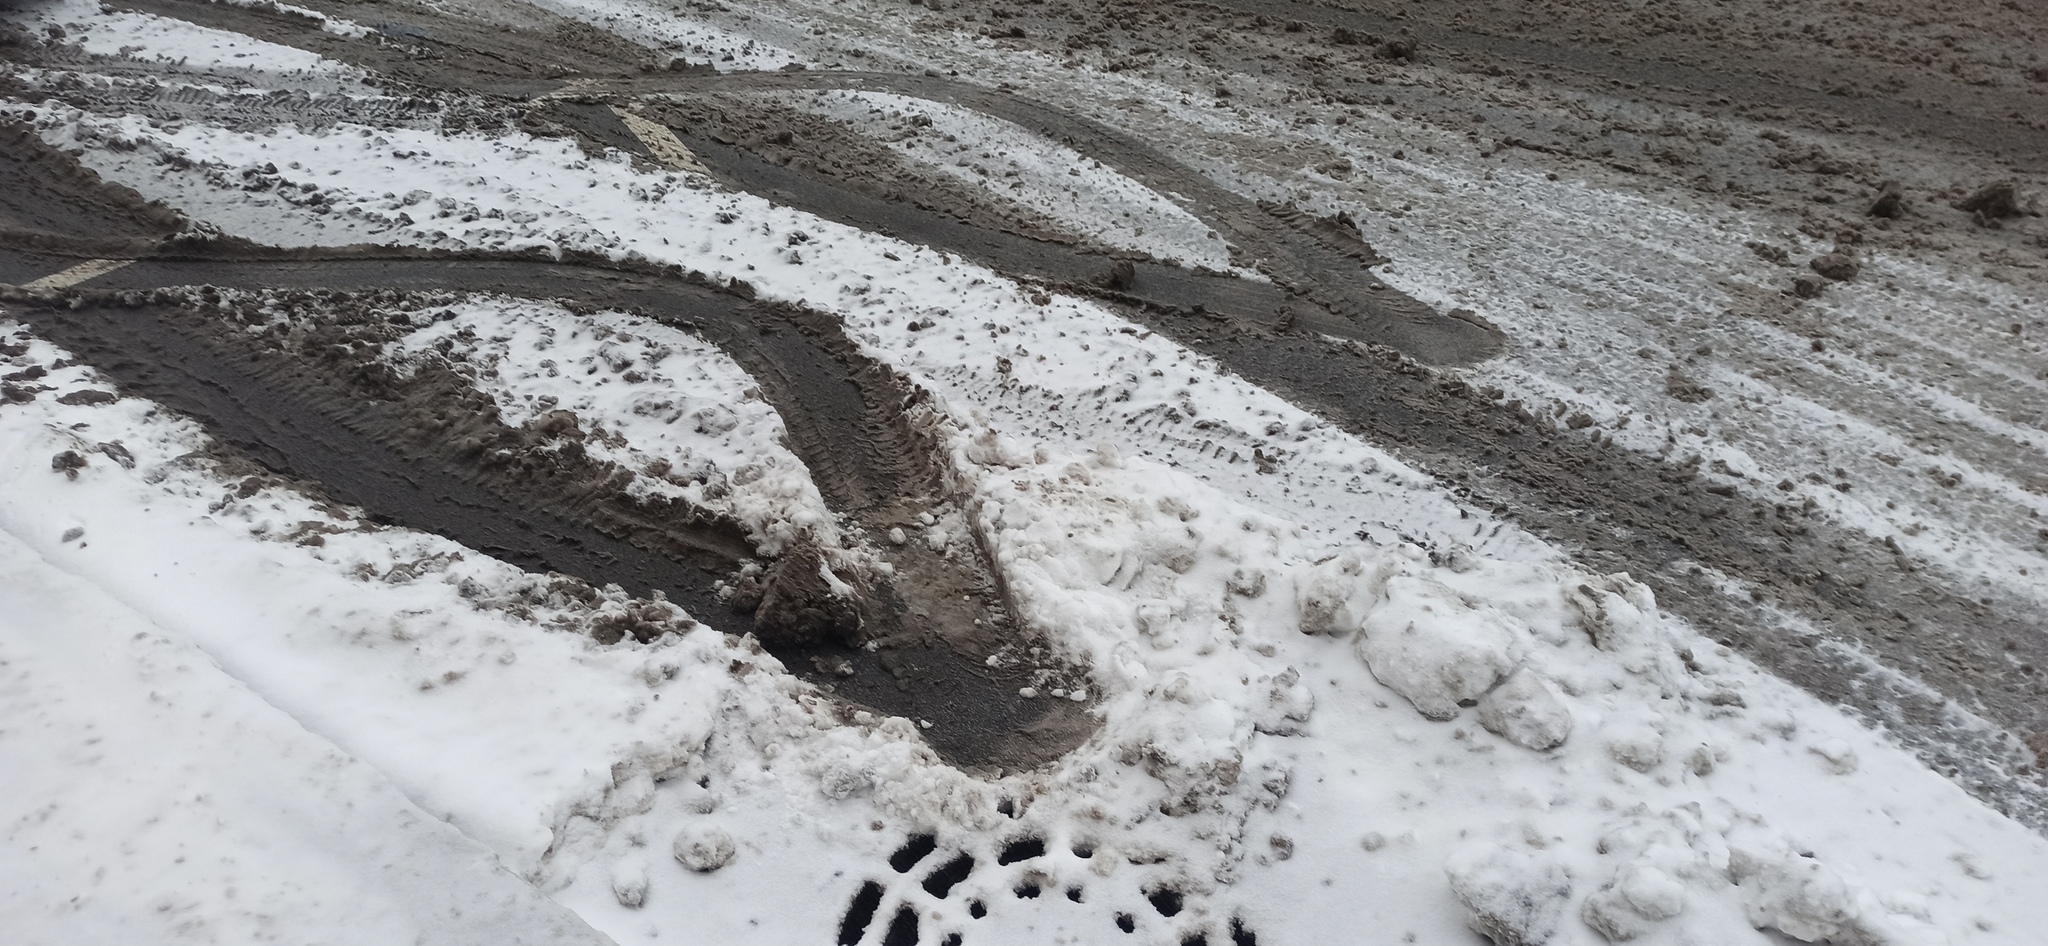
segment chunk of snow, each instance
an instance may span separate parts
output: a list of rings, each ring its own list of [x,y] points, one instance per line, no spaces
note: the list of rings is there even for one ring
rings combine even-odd
[[[1468,925],[1500,946],[1540,946],[1552,939],[1572,890],[1568,872],[1560,862],[1539,852],[1515,849],[1489,842],[1458,850],[1445,864],[1452,891],[1468,912]]]
[[[672,851],[677,861],[688,870],[701,873],[715,872],[731,864],[736,855],[736,847],[732,838],[724,831],[712,826],[692,823],[680,830],[673,840]]]
[[[1410,701],[1425,717],[1444,721],[1458,716],[1459,708],[1481,697],[1513,669],[1518,635],[1513,619],[1493,609],[1468,605],[1454,592],[1430,578],[1402,575],[1387,580],[1384,602],[1371,611],[1357,640],[1357,651],[1377,679]]]
[[[1515,671],[1479,700],[1476,715],[1483,728],[1514,744],[1540,751],[1556,748],[1567,740],[1573,730],[1573,719],[1569,710],[1545,682],[1526,666]]]

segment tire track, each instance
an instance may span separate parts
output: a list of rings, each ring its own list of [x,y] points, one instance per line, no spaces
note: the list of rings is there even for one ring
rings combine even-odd
[[[1280,306],[1293,299],[1302,329],[1394,348],[1426,364],[1449,365],[1481,361],[1498,353],[1504,340],[1496,329],[1464,313],[1442,314],[1380,281],[1367,267],[1385,260],[1349,226],[1319,219],[1287,206],[1264,206],[1234,193],[1152,147],[1107,126],[1019,96],[944,77],[808,69],[803,72],[722,74],[580,83],[579,90],[656,97],[680,91],[774,91],[851,90],[892,93],[958,106],[999,118],[1066,145],[1164,195],[1221,234],[1237,253],[1275,281],[1290,299],[1273,299],[1257,290],[1205,291],[1209,298],[1191,298],[1217,279],[1173,280],[1154,267],[1143,271],[1131,292],[1161,304],[1186,309],[1198,306],[1270,323]],[[759,188],[796,197],[796,206],[825,216],[875,219],[883,214],[846,189],[823,182],[804,182],[799,174],[743,155],[738,149],[672,128],[712,169],[751,190]],[[1034,272],[1049,264],[1017,243],[999,244],[983,229],[988,251],[963,251],[1008,271]],[[1104,259],[1083,275],[1070,268],[1054,276],[1065,285],[1084,284],[1109,268]],[[944,220],[921,221],[920,233],[943,232]],[[1172,287],[1164,298],[1156,294],[1163,285]]]
[[[565,300],[573,305],[633,310],[712,340],[747,368],[790,429],[790,442],[833,507],[872,539],[944,500],[937,452],[904,416],[910,394],[889,370],[863,358],[828,315],[752,302],[671,277],[538,262],[393,259],[244,262],[142,260],[95,278],[92,289],[35,298],[80,300],[80,306],[19,306],[31,327],[107,374],[124,390],[192,416],[228,447],[275,472],[305,480],[383,521],[439,534],[532,571],[557,571],[596,585],[615,583],[642,597],[656,591],[729,634],[755,633],[790,670],[849,701],[929,723],[926,740],[955,765],[1015,770],[1043,764],[1079,743],[1095,726],[1079,704],[1021,698],[1038,668],[987,659],[1029,641],[1010,618],[979,548],[943,556],[916,542],[897,549],[870,542],[892,562],[894,579],[871,588],[860,610],[871,649],[836,640],[785,641],[713,590],[754,554],[738,525],[691,518],[687,511],[633,508],[607,488],[607,470],[480,466],[471,442],[495,423],[495,410],[461,378],[445,378],[437,388],[379,397],[356,383],[362,364],[261,349],[223,315],[184,304],[210,291],[160,293],[164,286],[310,293],[322,306],[356,306],[349,294],[488,292]],[[486,442],[518,449],[531,436],[485,431]]]
[[[554,21],[551,34],[504,29],[462,32],[455,23],[440,24],[400,42],[346,42],[321,32],[307,21],[260,9],[173,0],[130,0],[122,6],[258,36],[442,90],[533,98],[554,95],[590,100],[581,118],[601,142],[651,156],[610,109],[597,107],[604,96],[647,97],[702,91],[797,91],[841,89],[896,93],[974,109],[1068,145],[1177,202],[1213,229],[1291,296],[1314,305],[1297,305],[1303,328],[1395,348],[1425,363],[1446,365],[1478,362],[1499,353],[1504,340],[1498,330],[1467,313],[1442,314],[1376,279],[1367,268],[1382,258],[1353,231],[1343,234],[1286,208],[1265,209],[1143,142],[1099,123],[1023,97],[944,77],[873,72],[819,70],[773,73],[660,73],[651,77],[637,70],[647,53],[616,40],[606,49],[574,21]],[[1004,271],[1034,275],[1050,266],[1055,254],[980,228],[965,228],[932,214],[897,216],[840,188],[807,184],[800,176],[713,146],[717,143],[671,128],[713,171],[763,183],[771,178],[802,207],[835,219],[894,216],[899,226],[977,247],[967,253]],[[1099,257],[1091,264],[1055,266],[1061,284],[1081,286],[1108,272],[1114,260]],[[1153,283],[1176,287],[1174,297],[1153,301],[1172,307],[1198,284],[1166,279],[1161,267],[1132,292],[1142,298]],[[1252,305],[1240,315],[1271,320],[1279,307]],[[532,76],[580,74],[572,84]],[[1206,290],[1221,306],[1234,294]],[[524,78],[507,79],[523,65]]]

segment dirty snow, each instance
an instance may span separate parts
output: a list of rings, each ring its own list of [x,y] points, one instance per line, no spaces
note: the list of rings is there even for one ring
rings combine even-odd
[[[810,60],[776,44],[744,33],[722,28],[684,11],[637,0],[541,0],[537,5],[560,15],[589,23],[691,65],[710,66],[720,71],[772,71],[792,64],[809,65]]]
[[[299,49],[152,14],[102,10],[97,0],[52,0],[23,6],[19,22],[98,56],[127,58],[200,70],[258,70],[281,73],[315,73],[342,76],[360,75],[360,71]],[[346,23],[322,18],[322,23]]]
[[[403,367],[430,358],[451,365],[491,396],[505,423],[517,427],[553,411],[569,411],[591,436],[583,444],[596,460],[615,463],[635,474],[625,490],[634,497],[665,496],[742,523],[760,552],[775,556],[800,537],[830,548],[842,544],[837,523],[803,464],[784,444],[784,425],[742,369],[723,352],[687,332],[624,313],[600,312],[575,317],[555,304],[478,297],[459,304],[406,314],[421,327],[389,347],[386,358]]]
[[[917,134],[882,137],[893,150],[970,185],[1043,214],[1106,245],[1139,251],[1183,265],[1264,278],[1233,267],[1228,248],[1214,230],[1157,192],[1094,160],[1012,123],[960,107],[898,94],[844,90],[792,97],[793,104],[860,127],[907,121],[917,122]]]
[[[662,607],[681,632],[650,644],[596,645],[587,629],[640,604],[530,576],[438,537],[377,526],[274,481],[239,497],[195,426],[134,399],[63,406],[59,394],[106,385],[19,326],[0,323],[45,392],[0,409],[0,552],[12,719],[0,740],[6,770],[35,773],[0,790],[9,837],[0,876],[55,879],[11,886],[8,915],[54,943],[131,930],[273,931],[222,889],[275,903],[288,922],[337,939],[460,938],[436,925],[448,897],[512,921],[574,926],[500,872],[509,870],[613,940],[816,941],[836,927],[865,882],[882,890],[868,942],[904,907],[927,936],[970,930],[981,943],[1103,942],[1126,916],[1142,942],[1225,941],[1234,923],[1274,942],[1467,941],[1711,943],[1999,944],[2047,926],[2048,842],[1994,813],[1875,734],[1674,621],[1628,576],[1586,574],[1539,540],[1446,494],[1420,473],[1089,302],[1033,295],[984,268],[518,133],[489,138],[353,127],[254,135],[41,108],[39,128],[103,174],[230,232],[299,246],[374,240],[451,247],[580,249],[675,263],[839,314],[868,352],[935,396],[962,517],[991,553],[1021,618],[1087,671],[1101,731],[1050,768],[984,782],[940,764],[906,720],[840,714],[749,644]],[[477,299],[458,307],[502,368],[490,393],[514,413],[550,396],[607,419],[626,456],[766,462],[775,445],[641,421],[624,396],[556,383],[534,355],[552,325],[563,363],[606,355],[592,324],[654,342],[629,316],[574,317],[540,304]],[[172,875],[203,890],[161,912],[149,885],[71,901],[98,866],[152,863],[183,849],[206,860]],[[715,351],[661,340],[676,368],[629,349],[692,398],[728,394],[739,379]],[[389,839],[376,862],[436,874],[436,889],[372,878],[349,844],[282,844],[308,835]],[[129,807],[126,833],[62,829],[79,785]],[[280,879],[304,876],[388,890],[358,916]],[[257,796],[222,787],[210,744],[281,790]],[[888,855],[915,833],[935,834],[937,848],[910,874],[890,869]],[[164,776],[125,791],[89,776],[117,748],[123,768]],[[977,866],[942,896],[923,884],[933,868],[964,852]],[[111,690],[106,708],[58,702],[75,684]],[[268,166],[274,192],[248,194],[242,169]],[[319,204],[270,196],[287,184],[316,187]],[[181,698],[225,709],[194,724]],[[95,147],[111,135],[142,144],[134,153]],[[459,833],[407,820],[412,805]],[[1000,862],[1027,837],[1041,852]]]

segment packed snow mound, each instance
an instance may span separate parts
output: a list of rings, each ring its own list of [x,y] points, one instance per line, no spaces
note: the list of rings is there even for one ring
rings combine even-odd
[[[242,684],[198,647],[37,553],[6,529],[0,529],[0,711],[10,722],[0,734],[0,813],[0,907],[10,944],[326,942],[608,946],[612,941],[505,869],[489,848],[424,810],[387,776],[341,750]],[[102,542],[97,527],[79,540]]]
[[[1356,555],[1347,553],[1335,556],[1308,569],[1296,580],[1297,594],[1296,606],[1300,612],[1299,629],[1306,634],[1347,635],[1357,630],[1363,623],[1372,603],[1367,586],[1365,563]]]
[[[730,864],[736,856],[736,848],[730,835],[716,827],[692,823],[677,833],[672,843],[674,858],[687,869],[701,873],[716,871]]]
[[[1797,901],[1774,893],[1753,922],[1742,898],[1755,895],[1729,866],[1729,832],[1763,821],[1715,794],[1710,779],[1741,752],[1709,721],[1736,717],[1746,705],[1727,653],[1679,647],[1648,589],[1625,575],[1591,575],[1564,565],[1454,557],[1440,565],[1416,546],[1330,548],[1312,531],[1259,513],[1180,472],[1104,449],[1072,459],[1002,436],[965,418],[954,436],[964,483],[980,483],[974,524],[1001,566],[1018,614],[1091,671],[1104,703],[1100,744],[1156,780],[1145,791],[1170,818],[1264,819],[1271,801],[1301,790],[1293,766],[1269,768],[1264,790],[1247,792],[1247,775],[1276,749],[1262,736],[1324,734],[1329,715],[1300,665],[1275,666],[1284,648],[1315,665],[1318,647],[1351,651],[1373,679],[1455,740],[1476,741],[1471,731],[1449,725],[1471,704],[1480,728],[1534,764],[1559,766],[1558,799],[1591,783],[1668,788],[1675,801],[1656,815],[1642,805],[1584,821],[1590,854],[1565,851],[1531,825],[1502,841],[1482,843],[1447,861],[1451,890],[1476,927],[1499,943],[1627,941],[1664,934],[1750,943],[1736,934],[1799,919]],[[1915,935],[1913,922],[1874,908],[1861,927],[1838,922],[1834,936]],[[1750,740],[1793,739],[1796,722],[1759,712]],[[1808,753],[1836,774],[1821,745],[1846,758],[1843,748],[1821,739]],[[1364,849],[1383,850],[1394,841],[1372,832]],[[1224,861],[1214,876],[1239,877],[1242,867]],[[1216,890],[1206,880],[1187,882],[1190,891]]]
[[[1597,849],[1603,856],[1599,866],[1609,874],[1600,887],[1585,898],[1579,913],[1585,924],[1611,943],[1638,939],[1687,910],[1693,890],[1725,893],[1730,882],[1718,865],[1726,865],[1726,843],[1695,804],[1655,814],[1645,813],[1623,820],[1600,837]]]

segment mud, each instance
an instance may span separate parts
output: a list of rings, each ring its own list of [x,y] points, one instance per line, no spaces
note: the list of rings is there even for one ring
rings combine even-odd
[[[2023,606],[1960,596],[1943,581],[1795,507],[1758,503],[1699,479],[1698,465],[1665,463],[1562,429],[1387,350],[1248,331],[1133,307],[1129,313],[1259,383],[1435,471],[1475,501],[1492,502],[1532,529],[1571,548],[1596,569],[1628,570],[1651,585],[1666,605],[1797,685],[1867,716],[1990,803],[2032,825],[2048,824],[2048,796],[2022,749],[1957,723],[1927,692],[1818,639],[1786,639],[1759,632],[1775,625],[1761,603],[1724,595],[1693,562],[1720,570],[1767,593],[1770,605],[1791,611],[1945,693],[1974,693],[1974,709],[2021,734],[2048,733],[2048,686],[2020,668],[2048,666],[2048,649]],[[481,284],[626,305],[660,317],[684,318],[736,355],[791,424],[791,440],[835,502],[870,511],[893,489],[918,489],[920,471],[842,454],[845,429],[869,429],[869,445],[909,436],[885,420],[876,436],[867,401],[806,380],[831,376],[840,362],[825,351],[803,352],[804,321],[765,313],[722,319],[671,280],[528,262],[360,261],[242,264],[141,262],[90,284],[102,288],[183,284],[202,272],[214,284],[451,288]],[[1086,727],[1072,714],[1042,720],[1043,735],[1029,729],[1037,708],[1013,696],[1027,678],[994,673],[928,635],[914,635],[878,655],[834,645],[780,654],[790,666],[855,701],[934,722],[933,746],[968,764],[1006,765],[1079,740]],[[371,442],[348,453],[364,460],[360,472],[313,467],[300,474],[324,483],[359,475],[405,496],[392,474],[408,461]],[[423,498],[433,513],[421,525],[480,548],[517,550],[533,544],[532,531],[470,534]],[[174,377],[147,392],[200,417],[235,411],[206,402],[217,390]],[[586,546],[567,544],[521,563],[614,581],[615,564],[561,567]],[[117,378],[140,364],[85,337],[64,336]],[[232,438],[253,444],[286,442],[293,432],[240,421],[256,435]],[[985,700],[933,680],[993,679]],[[701,588],[668,591],[685,608],[712,607]],[[282,403],[273,424],[317,410]],[[873,530],[891,521],[886,504],[866,521]],[[575,534],[576,523],[559,522],[541,536]],[[504,517],[486,516],[482,524],[503,530]],[[840,677],[838,660],[848,660],[855,676]],[[939,583],[946,601],[961,584]]]
[[[1597,3],[1543,3],[1540,12],[1523,7],[1501,7],[1475,0],[1432,6],[1426,17],[1406,5],[1371,0],[1332,6],[1288,0],[1214,0],[1215,7],[1236,12],[1401,38],[1429,54],[1462,56],[1483,62],[1557,68],[1578,74],[1586,85],[1601,81],[1648,87],[1646,98],[1664,90],[1754,107],[1805,110],[1870,126],[1943,138],[2041,168],[2048,155],[2048,125],[2013,118],[2011,92],[1999,93],[1961,74],[1914,68],[1914,62],[1886,63],[1840,34],[1860,31],[1873,43],[1897,38],[1886,26],[1914,19],[1919,11],[1905,4],[1885,13],[1818,4],[1799,13],[1797,29],[1760,2],[1746,17],[1723,6],[1672,4],[1654,17],[1617,16],[1613,8]],[[1728,24],[1750,19],[1750,36],[1729,36]]]
[[[888,371],[863,359],[830,319],[799,308],[749,303],[678,279],[517,262],[358,260],[241,264],[143,261],[91,284],[104,306],[26,310],[34,328],[99,368],[124,389],[195,417],[230,448],[395,524],[435,532],[530,570],[555,571],[643,596],[659,592],[699,618],[732,633],[760,632],[764,645],[794,672],[849,701],[931,724],[924,736],[949,762],[973,768],[1023,769],[1057,758],[1093,731],[1082,705],[1024,698],[1017,691],[1069,671],[1020,657],[1034,641],[1010,619],[981,549],[957,543],[943,555],[920,542],[891,547],[883,537],[946,502],[938,449],[911,422],[917,399]],[[398,329],[371,310],[419,304],[410,291],[516,291],[524,286],[571,302],[629,308],[699,333],[728,350],[751,374],[790,428],[790,443],[830,501],[890,564],[894,579],[869,583],[856,621],[836,612],[827,623],[860,630],[855,640],[790,632],[805,612],[833,608],[826,593],[774,581],[778,573],[805,574],[801,561],[769,561],[767,589],[734,605],[715,590],[755,555],[740,527],[679,506],[642,504],[623,496],[623,472],[583,456],[583,430],[538,424],[509,429],[468,381],[441,368],[401,380],[362,354]],[[155,287],[199,284],[269,290],[264,300],[293,309],[313,331],[250,334],[239,327],[249,308],[209,289],[164,294]]]
[[[833,192],[853,192],[875,201],[908,203],[920,211],[949,217],[967,226],[1032,240],[1073,246],[1103,257],[1113,252],[1095,243],[1093,235],[1068,228],[1039,213],[930,172],[855,126],[805,112],[775,95],[712,94],[675,96],[636,104],[644,116],[692,136],[743,151],[775,166],[792,169],[807,178],[828,180]],[[906,138],[921,133],[917,124],[902,122],[892,134]]]
[[[776,200],[828,219],[954,253],[999,270],[1068,291],[1097,296],[1106,290],[1162,308],[1190,312],[1200,309],[1262,325],[1272,325],[1291,298],[1278,287],[1221,275],[1205,275],[1172,265],[1128,258],[960,222],[953,215],[928,211],[908,202],[877,199],[844,190],[837,181],[777,165],[745,150],[676,127],[677,135],[729,186]],[[1354,334],[1350,325],[1322,311],[1316,324],[1342,335]],[[1111,288],[1109,277],[1119,265],[1129,263],[1132,277],[1119,289]]]
[[[1538,73],[1545,81],[1583,90],[1620,91],[1642,101],[1713,102],[1728,110],[1765,112],[1819,129],[1843,120],[1890,134],[1936,137],[2036,169],[2048,166],[2048,121],[2024,107],[2027,39],[2040,23],[2015,4],[1951,4],[1938,12],[1912,2],[1807,4],[1795,9],[1763,0],[1712,4],[1673,3],[1649,9],[1580,0],[1517,4],[1462,0],[1418,6],[1399,0],[1211,0],[1165,5],[1136,0],[1015,6],[1000,0],[961,0],[946,7],[955,18],[1019,24],[1028,38],[1018,45],[1054,50],[1100,47],[1115,55],[1144,47],[1152,57],[1185,57],[1259,74],[1261,64],[1243,53],[1252,36],[1273,38],[1346,68],[1316,76],[1315,87],[1335,91],[1352,84],[1339,75],[1393,77],[1407,63],[1420,60],[1498,74],[1503,70]],[[1359,69],[1344,60],[1375,61],[1375,69]]]
[[[655,94],[665,89],[736,90],[852,89],[891,92],[965,107],[1008,121],[1077,150],[1160,193],[1176,195],[1178,204],[1221,234],[1244,263],[1254,266],[1297,300],[1305,329],[1395,348],[1425,363],[1444,365],[1478,362],[1499,353],[1503,337],[1490,325],[1470,316],[1440,313],[1383,283],[1369,269],[1385,260],[1355,230],[1285,205],[1261,205],[1234,193],[1152,147],[1097,122],[1022,97],[939,76],[809,70],[800,72],[689,76],[676,80],[631,80],[603,84],[619,94]],[[809,208],[828,216],[851,203],[842,187],[821,194],[814,185]],[[1092,266],[1091,284],[1107,274],[1108,260]],[[787,192],[805,194],[806,187],[786,183]],[[1012,261],[1003,257],[994,264],[1008,270]],[[709,160],[735,163],[729,154]],[[1191,302],[1175,306],[1189,308],[1207,303]]]
[[[461,30],[453,23],[422,31],[432,52],[393,57],[394,41],[339,43],[298,18],[229,6],[148,0],[128,6],[247,33],[439,88],[528,98],[569,89],[577,96],[663,96],[675,93],[765,90],[861,89],[892,92],[973,108],[1069,145],[1159,192],[1179,195],[1181,205],[1221,234],[1243,258],[1300,300],[1305,329],[1391,346],[1432,365],[1480,361],[1501,351],[1502,335],[1481,320],[1438,312],[1374,278],[1368,266],[1385,261],[1352,230],[1336,235],[1321,220],[1284,207],[1263,208],[1149,146],[1100,123],[1036,102],[946,77],[820,70],[722,75],[635,68],[630,63],[648,64],[645,49],[629,53],[581,35],[579,25],[534,14],[548,31],[502,28]],[[683,127],[678,135],[718,170],[761,185],[778,176],[783,191],[803,207],[839,220],[877,219],[886,232],[911,230],[979,245],[984,252],[967,254],[1007,271],[1030,275],[1052,254],[1008,255],[1039,241],[1005,240],[1002,231],[970,227],[918,207],[916,202],[869,199],[839,184],[821,187],[772,162],[712,148],[717,142]],[[615,128],[586,110],[577,119],[604,143],[625,143]],[[1069,284],[1093,284],[1107,272],[1112,260],[1099,257]],[[504,75],[511,63],[522,63],[532,79],[510,83]],[[917,187],[950,188],[926,173]],[[567,46],[554,45],[558,35],[571,37]],[[573,84],[549,81],[574,75]]]
[[[128,394],[148,398],[199,420],[220,443],[276,472],[314,483],[334,499],[364,508],[377,520],[438,533],[528,570],[561,572],[600,584],[614,582],[640,597],[659,592],[696,615],[724,615],[710,585],[752,554],[742,534],[730,524],[667,521],[672,511],[623,509],[601,486],[617,472],[553,449],[535,431],[507,428],[466,381],[433,370],[404,385],[359,357],[348,324],[321,326],[303,339],[285,339],[283,327],[255,335],[243,330],[249,311],[205,291],[137,293],[111,307],[25,308],[23,314],[33,330],[92,364]],[[329,298],[321,308],[357,301]]]
[[[183,217],[168,209],[148,202],[128,188],[108,185],[72,157],[46,145],[38,135],[15,120],[0,120],[0,245],[54,255],[88,248],[117,255],[146,253],[187,228]]]
[[[378,31],[373,38],[357,40],[324,33],[312,21],[272,9],[188,0],[129,0],[110,7],[162,15],[302,48],[342,62],[356,63],[381,75],[380,82],[392,89],[457,89],[482,95],[519,99],[554,91],[569,77],[594,67],[628,73],[657,66],[652,52],[599,29],[523,4],[493,4],[488,21],[454,6],[439,6],[432,12],[406,4],[343,4],[332,11]]]

